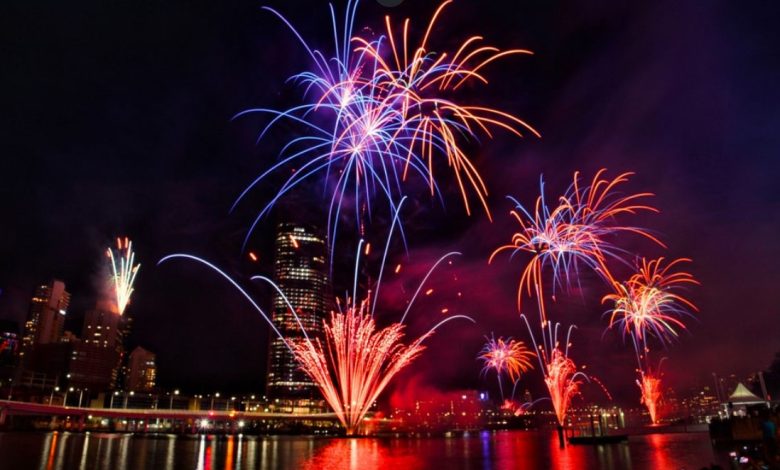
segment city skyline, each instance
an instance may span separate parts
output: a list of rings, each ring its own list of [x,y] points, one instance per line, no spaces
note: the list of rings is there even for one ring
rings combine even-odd
[[[537,51],[533,61],[499,65],[497,70],[529,77],[520,87],[506,85],[496,92],[510,95],[511,107],[542,129],[543,140],[498,138],[485,144],[483,164],[492,185],[489,202],[496,216],[509,210],[503,194],[518,192],[528,200],[543,172],[552,194],[561,191],[573,170],[606,165],[613,171],[637,170],[632,189],[655,192],[660,215],[640,219],[674,245],[673,254],[693,257],[693,270],[704,286],[690,292],[702,311],[690,326],[693,334],[669,348],[669,382],[683,386],[692,380],[679,371],[697,371],[692,378],[705,384],[712,372],[743,374],[768,367],[778,347],[769,333],[775,309],[764,295],[780,280],[772,234],[778,218],[769,176],[778,169],[769,155],[779,146],[752,147],[747,158],[736,147],[748,135],[737,116],[717,118],[730,110],[728,96],[682,93],[694,78],[714,88],[723,79],[746,84],[745,72],[735,67],[708,79],[712,58],[721,40],[707,35],[731,11],[705,12],[696,35],[662,14],[662,7],[628,7],[620,12],[654,39],[681,46],[643,64],[633,63],[619,46],[595,53],[605,34],[616,43],[622,38],[639,49],[649,46],[631,36],[629,26],[617,26],[618,13],[592,12],[614,28],[589,28],[588,23],[557,24],[568,31],[557,44],[535,29],[531,20],[514,11],[502,19],[495,6],[485,19],[507,43]],[[228,216],[231,200],[243,189],[248,177],[273,159],[275,151],[253,146],[255,125],[228,120],[246,105],[277,99],[272,91],[260,92],[252,86],[228,94],[217,86],[205,88],[223,100],[216,118],[198,106],[177,134],[187,145],[180,150],[164,137],[148,157],[135,145],[132,152],[114,151],[104,142],[83,156],[88,168],[63,168],[73,181],[59,181],[54,187],[64,189],[63,210],[50,215],[42,208],[54,189],[39,188],[29,199],[2,198],[12,216],[0,254],[9,261],[0,272],[0,315],[19,320],[19,294],[45,279],[57,277],[74,286],[71,313],[77,319],[94,300],[101,253],[117,233],[131,235],[146,267],[128,312],[137,319],[134,341],[157,352],[162,383],[194,387],[200,381],[220,383],[209,388],[262,389],[268,329],[233,293],[191,267],[151,267],[164,255],[185,249],[216,260],[240,278],[271,273],[273,220],[266,221],[249,248],[260,258],[256,263],[239,249],[252,211],[242,210]],[[441,390],[490,386],[478,378],[476,357],[483,335],[491,333],[526,338],[512,307],[515,274],[510,264],[501,263],[488,269],[485,257],[506,225],[498,216],[492,225],[482,213],[466,217],[455,203],[444,208],[425,200],[409,214],[410,258],[395,256],[391,265],[402,264],[405,274],[419,276],[425,265],[450,248],[466,252],[450,273],[462,287],[434,280],[434,293],[465,293],[457,308],[478,318],[479,325],[445,339],[434,338],[426,355],[408,373],[407,379],[420,380],[415,372],[434,370],[424,385]],[[635,398],[634,384],[623,378],[633,371],[631,354],[616,337],[600,338],[604,328],[597,284],[586,282],[588,300],[566,299],[559,307],[564,317],[581,325],[575,355],[610,357],[589,366],[623,401]],[[220,20],[239,25],[240,40],[220,39],[226,48],[255,35],[277,38],[292,51],[291,40],[269,19],[253,13],[247,21],[225,16]],[[242,63],[228,76],[199,76],[224,85],[259,75],[265,61],[277,61],[293,72],[293,62],[264,49],[254,70]],[[29,171],[39,164],[46,176],[60,171],[57,155],[74,150],[37,144],[32,163],[15,163],[17,171]],[[607,77],[602,61],[619,63],[628,79],[611,94],[601,82]],[[586,129],[562,113],[574,107],[593,109],[595,127]],[[664,85],[663,105],[641,94],[646,74]],[[674,135],[650,141],[620,125],[624,119],[651,128],[647,135]],[[194,148],[200,126],[217,135],[207,138],[216,155]],[[64,225],[63,237],[22,239],[26,227],[33,234]],[[163,80],[171,85],[196,58],[185,56]],[[454,305],[434,296],[425,303],[433,313]],[[567,79],[550,69],[559,57],[568,59]],[[656,67],[680,65],[688,74],[653,73]],[[517,35],[499,32],[515,21],[530,29]],[[689,4],[675,10],[689,19],[704,12]],[[460,29],[472,6],[464,2],[453,27]],[[759,105],[735,111],[741,116],[771,112]],[[532,18],[547,18],[551,12],[541,7],[524,12]],[[60,136],[75,147],[84,146],[84,135]],[[92,98],[109,107],[123,102],[118,96]],[[734,324],[732,318],[740,310],[752,312],[748,321]],[[209,342],[225,343],[229,337],[237,339],[218,352],[210,351]],[[185,365],[179,373],[174,365],[186,358],[197,358],[198,367]],[[667,37],[647,17],[657,19],[677,36]],[[644,97],[638,105],[621,107],[617,99]],[[150,83],[133,88],[144,105]],[[257,297],[269,306],[270,290],[256,287]],[[447,342],[462,341],[464,351],[447,351]],[[739,65],[739,53],[727,48],[729,64]],[[502,179],[507,167],[515,170],[520,180]],[[565,91],[555,103],[548,99],[558,85]],[[137,134],[144,128],[117,117]],[[371,18],[376,7],[367,5],[362,17]],[[750,229],[735,235],[733,226],[749,225]],[[74,85],[83,83],[78,75],[64,78]],[[589,59],[587,65],[572,60],[581,54]],[[589,39],[582,45],[573,45],[580,34]],[[757,273],[751,283],[738,274]],[[100,132],[120,136],[109,125]],[[98,194],[78,188],[87,182]],[[208,54],[206,64],[215,64],[218,58]],[[390,295],[404,286],[390,284]],[[460,371],[440,364],[462,364]],[[218,161],[230,155],[231,166]],[[186,327],[187,322],[210,327]],[[185,27],[192,18],[178,19]],[[739,44],[754,45],[748,37]],[[766,164],[771,171],[756,172]],[[175,102],[175,93],[163,96]]]

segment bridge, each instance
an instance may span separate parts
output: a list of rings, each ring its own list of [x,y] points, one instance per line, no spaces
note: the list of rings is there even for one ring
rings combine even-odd
[[[5,424],[8,416],[35,416],[64,417],[78,420],[79,428],[83,429],[87,419],[96,418],[127,421],[134,420],[146,423],[156,420],[167,420],[172,422],[193,423],[215,422],[236,423],[246,421],[270,420],[333,421],[337,420],[335,413],[314,413],[306,414],[229,410],[198,410],[130,408],[102,408],[63,406],[8,400],[0,400],[0,427]]]

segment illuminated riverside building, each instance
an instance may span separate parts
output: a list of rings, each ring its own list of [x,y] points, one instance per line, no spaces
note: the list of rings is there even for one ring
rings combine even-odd
[[[18,360],[18,368],[15,374],[17,384],[27,384],[41,388],[54,387],[63,370],[67,368],[67,363],[70,352],[69,345],[60,343],[63,332],[65,319],[70,302],[71,295],[67,290],[64,282],[57,280],[53,280],[47,284],[42,284],[36,287],[31,300],[29,314],[25,323]]]
[[[100,391],[114,388],[117,382],[122,357],[124,353],[123,342],[125,334],[125,318],[117,313],[114,307],[98,304],[95,309],[86,312],[82,332],[82,339],[75,347],[73,351],[70,366],[70,383],[76,386],[87,387],[96,391]]]
[[[137,347],[129,354],[128,365],[128,371],[126,379],[126,388],[131,391],[142,391],[147,392],[153,390],[155,386],[156,374],[156,358],[155,354],[141,347]]]
[[[331,289],[328,275],[327,252],[327,245],[324,238],[315,226],[304,224],[284,222],[277,225],[275,242],[274,273],[274,280],[289,300],[310,338],[320,337],[322,333],[322,322],[330,308]],[[319,398],[316,386],[306,374],[301,371],[294,357],[282,340],[275,336],[270,340],[267,385],[267,396],[272,399],[304,399]],[[272,319],[275,325],[286,338],[294,340],[304,338],[299,326],[283,297],[275,291],[272,298]]]
[[[57,280],[53,280],[48,284],[44,284],[37,287],[32,298],[29,316],[25,324],[25,329],[22,341],[22,355],[31,350],[35,345],[55,343],[59,342],[63,330],[65,318],[70,301],[70,293],[66,291],[64,282]]]

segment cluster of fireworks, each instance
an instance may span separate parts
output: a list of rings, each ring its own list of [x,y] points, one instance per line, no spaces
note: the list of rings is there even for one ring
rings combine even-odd
[[[608,327],[619,326],[624,334],[631,337],[639,365],[639,386],[642,393],[642,402],[647,408],[653,422],[657,423],[661,386],[660,367],[653,372],[649,362],[648,336],[656,337],[663,345],[677,335],[677,331],[685,327],[683,320],[695,306],[675,290],[686,284],[698,284],[691,274],[674,271],[677,264],[689,260],[681,259],[664,266],[662,258],[649,262],[643,258],[636,273],[626,282],[616,282],[610,267],[611,262],[624,262],[628,252],[614,244],[615,236],[622,233],[634,233],[664,246],[656,237],[643,228],[617,223],[622,217],[642,211],[658,212],[655,208],[642,202],[650,193],[623,194],[618,192],[622,184],[627,182],[632,173],[624,173],[612,179],[605,178],[605,170],[599,170],[589,184],[581,185],[578,172],[574,174],[573,183],[552,208],[546,202],[543,184],[532,212],[512,198],[516,206],[511,214],[520,225],[520,231],[513,235],[511,243],[497,248],[489,258],[490,263],[499,252],[510,251],[513,256],[524,252],[530,257],[521,274],[517,297],[519,310],[531,336],[559,425],[563,427],[571,399],[578,394],[583,380],[590,380],[584,373],[578,372],[575,363],[569,356],[571,326],[563,346],[558,340],[559,324],[549,320],[546,305],[548,299],[545,293],[545,272],[549,272],[553,292],[549,299],[555,301],[555,289],[567,291],[581,282],[580,269],[586,268],[594,272],[615,291],[603,297],[603,302],[614,302]],[[541,341],[537,342],[528,318],[522,311],[523,296],[535,297],[537,305]]]
[[[351,298],[346,299],[346,306],[342,309],[340,299],[336,299],[338,310],[331,313],[329,319],[323,322],[324,332],[323,339],[310,337],[292,305],[283,292],[273,281],[263,276],[254,276],[251,280],[261,280],[272,286],[283,298],[303,335],[303,339],[286,339],[265,312],[241,286],[226,273],[208,261],[188,254],[175,254],[164,257],[159,263],[172,259],[189,259],[200,263],[212,269],[233,285],[246,298],[293,354],[302,369],[317,385],[325,400],[332,409],[348,435],[357,434],[365,416],[392,379],[404,368],[414,361],[425,348],[423,344],[439,327],[454,319],[474,320],[464,315],[451,315],[440,321],[425,333],[409,343],[404,345],[404,320],[414,304],[417,295],[412,297],[400,320],[385,327],[378,327],[374,319],[375,302],[371,301],[370,291],[366,298],[358,303],[357,279],[359,270],[361,239],[355,264],[355,283]],[[416,292],[418,293],[437,266],[444,260],[459,253],[452,252],[445,255],[436,262],[420,282]],[[381,272],[374,289],[377,293],[381,285]],[[388,235],[387,247],[391,241]]]
[[[260,134],[260,139],[279,121],[286,120],[301,126],[303,135],[292,139],[284,147],[279,161],[256,178],[237,199],[236,205],[252,187],[271,174],[290,168],[295,169],[258,215],[249,231],[248,238],[257,223],[287,193],[307,179],[319,176],[329,192],[328,233],[333,247],[342,208],[352,206],[359,220],[365,210],[370,218],[373,197],[378,194],[385,199],[392,213],[396,211],[410,173],[418,176],[426,183],[432,196],[442,196],[434,175],[443,159],[454,175],[467,213],[471,212],[470,192],[490,217],[486,200],[487,187],[478,170],[462,148],[461,140],[475,139],[481,134],[491,137],[496,127],[520,136],[525,131],[539,135],[531,126],[509,113],[481,105],[462,103],[456,91],[466,83],[488,84],[483,71],[489,64],[506,56],[531,53],[520,49],[504,50],[484,44],[481,36],[468,37],[455,51],[437,50],[431,46],[431,33],[440,14],[452,0],[447,0],[438,7],[417,47],[410,45],[410,20],[405,20],[400,38],[395,34],[390,18],[386,17],[386,33],[374,38],[352,34],[358,1],[348,2],[344,26],[339,35],[335,13],[331,5],[335,53],[329,57],[311,47],[281,14],[269,8],[291,29],[313,61],[314,67],[291,78],[305,89],[304,103],[285,110],[253,108],[236,115],[262,113],[272,117]]]
[[[674,292],[687,285],[697,285],[698,281],[689,273],[675,270],[678,264],[691,261],[687,259],[678,259],[664,265],[664,258],[648,261],[643,257],[638,265],[638,271],[625,282],[613,282],[614,292],[605,296],[601,302],[610,302],[614,305],[610,312],[609,328],[618,327],[624,336],[630,337],[637,359],[639,378],[637,383],[641,391],[642,399],[654,424],[658,422],[658,406],[662,395],[660,366],[653,371],[649,357],[650,351],[648,339],[653,337],[664,346],[679,336],[678,331],[686,327],[682,320],[698,309],[693,303],[681,294]]]
[[[134,284],[140,265],[135,263],[135,254],[132,247],[132,242],[126,237],[122,238],[117,238],[116,249],[107,248],[106,254],[110,261],[111,273],[111,282],[113,289],[113,295],[117,312],[122,315],[130,301],[132,295],[134,291]]]
[[[467,214],[480,205],[490,219],[487,185],[463,145],[501,129],[522,138],[525,132],[540,136],[531,126],[508,112],[464,101],[458,90],[465,85],[486,85],[485,68],[506,56],[531,54],[523,49],[502,50],[483,43],[482,36],[471,36],[449,51],[433,48],[431,35],[449,0],[440,5],[417,42],[410,34],[410,21],[405,19],[399,31],[386,16],[384,33],[376,34],[367,29],[353,35],[358,2],[350,0],[340,29],[334,7],[330,7],[333,30],[333,53],[327,54],[310,46],[281,14],[267,7],[288,26],[312,60],[311,68],[290,78],[304,89],[302,104],[284,110],[250,108],[235,117],[258,113],[270,117],[258,137],[258,141],[282,121],[299,127],[299,134],[284,145],[279,159],[247,186],[232,207],[256,186],[274,174],[284,173],[282,185],[260,210],[248,231],[244,245],[260,221],[290,192],[311,179],[322,184],[328,201],[327,228],[330,256],[334,256],[339,222],[347,211],[354,211],[356,226],[362,227],[366,216],[370,219],[375,197],[383,199],[393,217],[374,293],[359,294],[357,286],[362,239],[358,245],[353,290],[323,324],[324,336],[310,338],[284,292],[264,275],[251,278],[270,283],[282,296],[303,334],[303,340],[288,340],[246,291],[218,267],[193,255],[177,254],[161,259],[187,258],[209,266],[236,287],[269,324],[298,361],[302,370],[315,382],[348,434],[356,433],[368,411],[391,380],[423,352],[423,343],[442,323],[467,316],[451,315],[418,338],[404,344],[404,320],[431,273],[449,254],[437,261],[420,283],[399,321],[382,328],[376,325],[374,314],[394,226],[403,234],[399,213],[407,193],[410,176],[424,183],[424,191],[444,201],[437,179],[446,161]],[[649,230],[621,223],[623,218],[642,212],[658,212],[645,201],[652,193],[623,194],[621,190],[632,174],[626,172],[609,180],[602,169],[587,183],[575,172],[572,185],[549,205],[541,182],[541,194],[530,210],[512,198],[516,207],[511,213],[521,227],[508,244],[498,247],[488,259],[491,263],[499,253],[524,256],[516,303],[530,335],[533,350],[518,340],[491,337],[480,354],[484,373],[495,371],[503,401],[502,375],[513,383],[512,400],[519,380],[530,370],[535,356],[559,424],[563,427],[571,401],[589,379],[569,355],[573,325],[567,328],[549,319],[548,304],[555,301],[558,289],[566,293],[581,284],[581,270],[589,270],[614,290],[602,299],[613,304],[608,324],[632,339],[638,361],[642,399],[655,423],[661,392],[661,368],[650,369],[648,336],[665,345],[684,327],[683,318],[696,308],[676,289],[696,282],[690,274],[675,271],[678,260],[664,266],[663,259],[640,262],[638,272],[622,283],[614,279],[612,263],[628,264],[629,253],[615,243],[616,235],[634,234],[664,246]],[[131,245],[125,238],[118,266],[110,248],[120,314],[128,303],[138,266],[134,266]],[[535,298],[539,318],[536,326],[523,311],[523,298]],[[565,329],[565,342],[558,340]]]

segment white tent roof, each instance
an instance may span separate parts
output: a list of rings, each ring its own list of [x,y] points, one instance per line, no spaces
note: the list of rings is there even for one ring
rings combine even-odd
[[[759,403],[765,401],[754,394],[742,383],[739,383],[733,393],[729,396],[728,401],[734,403]]]

